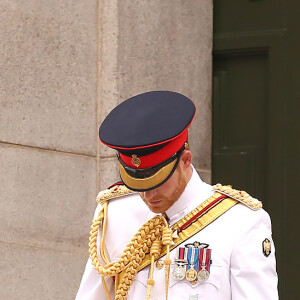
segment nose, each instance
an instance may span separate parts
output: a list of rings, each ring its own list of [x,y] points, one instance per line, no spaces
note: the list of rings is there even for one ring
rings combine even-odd
[[[154,190],[147,191],[143,192],[143,195],[145,200],[149,200],[155,196],[156,192],[155,188]]]

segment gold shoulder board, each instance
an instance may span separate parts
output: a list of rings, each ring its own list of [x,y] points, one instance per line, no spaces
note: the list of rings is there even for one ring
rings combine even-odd
[[[253,210],[258,210],[262,208],[262,202],[257,199],[250,196],[247,192],[234,189],[230,186],[226,186],[219,184],[217,184],[212,187],[215,191],[225,195],[242,203],[248,207]]]
[[[112,187],[99,192],[99,193],[97,196],[96,201],[100,204],[105,201],[116,198],[133,193],[135,192],[129,189],[124,185],[116,185]]]

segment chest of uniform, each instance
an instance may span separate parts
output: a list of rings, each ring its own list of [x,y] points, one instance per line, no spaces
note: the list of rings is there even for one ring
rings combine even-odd
[[[170,269],[169,282],[169,299],[185,299],[190,300],[197,299],[199,300],[204,299],[230,299],[230,282],[229,278],[230,248],[229,244],[224,244],[223,240],[216,240],[207,233],[203,232],[195,235],[171,251],[170,256],[172,261]],[[155,284],[152,289],[151,295],[151,299],[156,300],[164,299],[165,287],[165,268],[163,262],[166,257],[163,257],[155,262],[154,275]],[[131,288],[130,295],[144,294],[146,289],[150,268],[149,266],[138,273]]]

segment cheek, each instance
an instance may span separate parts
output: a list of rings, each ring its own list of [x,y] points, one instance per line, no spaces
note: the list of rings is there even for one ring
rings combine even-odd
[[[179,175],[177,169],[173,174],[164,184],[152,191],[146,192],[143,194],[147,193],[151,194],[152,197],[160,197],[158,196],[167,197],[173,195],[174,191],[177,189],[178,185]],[[146,196],[148,196],[147,194]]]
[[[171,195],[172,195],[173,191],[174,185],[168,181],[167,183],[166,181],[166,185],[163,185],[159,191],[159,195],[167,197]]]
[[[171,179],[167,181],[166,184],[164,192],[169,195],[172,195],[176,189],[178,185],[178,177],[176,173],[170,178]]]

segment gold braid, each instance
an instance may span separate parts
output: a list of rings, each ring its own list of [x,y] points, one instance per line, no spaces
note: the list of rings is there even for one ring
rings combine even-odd
[[[97,255],[97,235],[101,224],[106,224],[107,212],[107,202],[105,201],[102,206],[101,210],[99,211],[98,218],[94,219],[91,227],[89,249],[91,259],[95,269],[103,276],[108,277],[115,276],[124,270],[124,276],[116,289],[115,300],[125,300],[127,296],[128,292],[137,273],[138,268],[141,264],[145,254],[150,252],[153,257],[153,261],[158,257],[161,247],[157,243],[166,243],[163,239],[164,228],[168,226],[164,216],[155,216],[144,224],[138,231],[129,243],[118,261],[114,263],[108,261],[108,259],[104,249],[104,243],[102,243],[105,237],[105,230],[106,226],[102,226],[102,234],[101,249],[100,253],[103,260],[106,264],[105,266],[101,265]],[[153,286],[154,282],[152,278],[148,282]],[[109,300],[110,298],[105,285],[105,287]],[[150,294],[151,287],[148,293]]]

